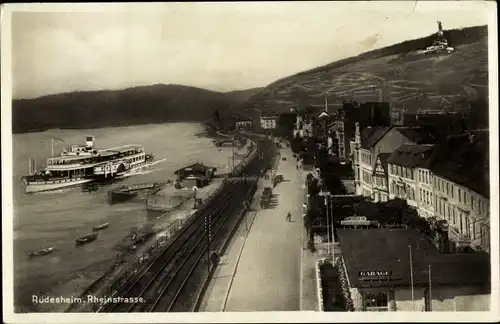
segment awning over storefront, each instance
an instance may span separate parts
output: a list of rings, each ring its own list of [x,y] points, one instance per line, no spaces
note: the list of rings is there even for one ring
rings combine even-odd
[[[347,217],[339,223],[343,226],[368,226],[373,225],[378,226],[378,221],[372,221],[363,216],[355,216],[351,217]]]

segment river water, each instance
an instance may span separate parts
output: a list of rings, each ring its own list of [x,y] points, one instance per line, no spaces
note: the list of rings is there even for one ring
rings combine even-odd
[[[107,202],[107,191],[115,187],[135,183],[174,180],[173,171],[187,164],[199,161],[217,167],[219,171],[227,170],[231,148],[216,148],[211,139],[196,135],[203,132],[203,128],[200,124],[190,123],[175,123],[83,130],[51,130],[39,133],[17,134],[13,136],[14,215],[13,220],[14,252],[14,295],[16,312],[32,311],[31,298],[32,294],[45,295],[57,284],[64,281],[76,272],[89,266],[116,257],[115,245],[133,228],[148,223],[148,217],[144,205],[132,202],[110,206]],[[64,189],[52,192],[25,194],[19,177],[28,174],[28,157],[36,158],[37,166],[45,165],[45,160],[51,152],[51,137],[60,138],[71,144],[83,143],[85,135],[94,135],[96,148],[113,147],[128,144],[142,144],[147,152],[153,152],[156,159],[167,159],[163,162],[155,165],[150,172],[130,177],[116,183],[87,190],[77,187]],[[92,226],[104,222],[109,222],[110,226],[99,234],[97,241],[76,248],[73,240],[92,231]],[[55,247],[55,252],[46,256],[29,258],[26,253],[51,246]],[[58,142],[54,147],[54,153],[59,154],[66,145]]]

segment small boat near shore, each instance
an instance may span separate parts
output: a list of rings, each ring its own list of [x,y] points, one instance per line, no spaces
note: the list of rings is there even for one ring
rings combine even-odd
[[[80,245],[88,243],[93,241],[96,240],[96,239],[98,235],[97,233],[93,233],[81,237],[75,240],[77,245]]]
[[[49,247],[38,251],[33,252],[29,252],[28,255],[29,256],[31,257],[40,256],[46,255],[51,253],[55,250],[54,249],[53,247]]]
[[[109,223],[101,223],[103,224],[99,224],[92,227],[93,231],[97,231],[107,228],[109,225]]]

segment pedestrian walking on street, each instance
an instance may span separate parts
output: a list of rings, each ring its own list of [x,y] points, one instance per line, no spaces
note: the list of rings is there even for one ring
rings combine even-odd
[[[289,223],[291,220],[291,214],[289,211],[286,217],[286,219]]]

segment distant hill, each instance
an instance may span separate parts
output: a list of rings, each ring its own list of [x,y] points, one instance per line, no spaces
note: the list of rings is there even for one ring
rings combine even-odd
[[[325,93],[328,94],[329,109],[334,110],[341,105],[343,100],[355,100],[359,102],[376,101],[390,101],[395,111],[405,108],[410,112],[421,108],[434,109],[453,109],[456,102],[473,101],[487,102],[488,90],[488,65],[487,26],[477,26],[468,28],[444,31],[444,36],[456,50],[451,55],[425,55],[411,56],[407,53],[430,46],[436,37],[436,34],[364,53],[355,57],[348,58],[276,81],[252,96],[244,106],[248,108],[256,108],[264,112],[287,112],[292,106],[303,105],[324,106]]]
[[[245,90],[240,90],[228,92],[223,93],[229,98],[227,99],[231,100],[236,106],[245,102],[254,95],[263,89],[262,87],[258,88],[254,88]]]
[[[178,121],[205,121],[212,118],[216,108],[222,116],[238,100],[235,96],[188,86],[157,84],[156,85],[136,87],[120,90],[77,92],[50,95],[33,99],[25,99],[13,100],[12,105],[13,133],[20,133],[45,130],[55,128],[90,128]]]

